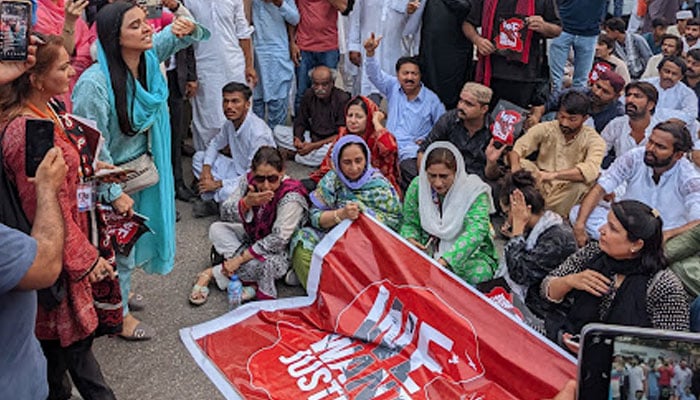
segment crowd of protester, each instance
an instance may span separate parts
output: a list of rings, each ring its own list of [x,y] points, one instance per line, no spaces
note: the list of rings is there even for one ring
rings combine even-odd
[[[478,290],[500,285],[517,297],[542,324],[534,327],[560,346],[564,334],[578,334],[586,323],[597,322],[700,332],[700,71],[700,18],[695,2],[638,0],[630,16],[622,16],[621,1],[531,0],[411,0],[403,1],[363,0],[163,0],[161,10],[126,1],[37,0],[27,61],[0,61],[0,114],[2,174],[0,241],[0,338],[13,350],[0,355],[0,398],[68,399],[71,391],[67,373],[84,399],[114,399],[90,347],[96,335],[115,334],[127,340],[149,340],[157,332],[132,314],[146,306],[144,296],[130,290],[133,269],[165,275],[174,267],[177,200],[191,203],[194,217],[218,216],[209,229],[211,266],[199,274],[188,299],[196,307],[206,303],[212,279],[222,291],[235,273],[243,283],[243,301],[275,299],[278,281],[307,287],[312,251],[327,232],[343,221],[369,215]],[[618,360],[624,373],[615,398],[640,398],[632,378],[643,375],[642,398],[685,399],[698,392],[685,371],[693,369],[683,360],[640,360]],[[54,122],[54,145],[31,178],[26,171],[27,139],[36,118]],[[125,251],[105,228],[144,216],[150,229]],[[308,178],[295,179],[286,174],[285,160],[313,168]],[[137,177],[116,173],[138,164]],[[91,146],[92,131],[100,132],[104,142]],[[183,171],[191,167],[195,181],[185,182]],[[193,150],[183,140],[191,132]],[[498,252],[497,237],[507,242]]]

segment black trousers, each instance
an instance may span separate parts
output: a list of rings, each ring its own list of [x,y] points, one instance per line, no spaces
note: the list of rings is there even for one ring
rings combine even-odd
[[[170,113],[171,135],[171,159],[175,186],[182,183],[184,186],[182,160],[182,144],[188,128],[187,123],[187,117],[184,109],[186,102],[184,95],[181,91],[178,84],[178,78],[176,69],[167,72],[169,92],[168,102]]]
[[[71,398],[72,387],[66,372],[70,373],[70,377],[84,400],[116,400],[115,395],[104,379],[100,367],[91,350],[94,337],[94,335],[74,343],[67,347],[61,347],[58,340],[40,340],[42,349],[47,361],[49,392],[48,400],[67,400]]]

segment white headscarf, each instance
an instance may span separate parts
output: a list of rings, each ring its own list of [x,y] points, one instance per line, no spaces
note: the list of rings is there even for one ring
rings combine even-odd
[[[419,210],[421,226],[428,233],[439,238],[441,242],[433,258],[437,259],[445,252],[451,250],[458,237],[464,232],[464,217],[477,197],[483,193],[487,194],[490,204],[489,211],[493,213],[494,209],[490,186],[482,181],[478,176],[466,173],[462,154],[451,142],[439,141],[431,144],[426,150],[422,159],[419,174]],[[453,155],[456,161],[456,169],[454,182],[442,201],[442,214],[438,204],[433,201],[433,191],[427,177],[426,162],[431,152],[439,147],[449,150]]]

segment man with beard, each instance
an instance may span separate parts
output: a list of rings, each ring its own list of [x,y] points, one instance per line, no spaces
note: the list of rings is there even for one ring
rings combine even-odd
[[[676,237],[681,240],[683,235],[700,222],[700,174],[685,156],[692,147],[692,142],[689,132],[682,123],[675,121],[666,121],[655,126],[644,148],[635,148],[618,157],[607,170],[602,173],[596,184],[584,198],[573,226],[578,245],[583,246],[590,238],[597,239],[598,230],[605,222],[605,218],[599,214],[607,212],[597,206],[604,196],[609,195],[622,184],[626,184],[625,193],[618,200],[635,200],[643,202],[658,211],[663,221],[664,236],[666,240]],[[697,295],[700,291],[700,281],[697,272],[678,269],[672,267],[686,287]]]
[[[590,100],[588,96],[575,90],[561,95],[557,120],[541,123],[531,128],[517,140],[512,151],[507,154],[512,173],[524,168],[533,173],[538,183],[538,188],[544,197],[546,208],[566,217],[571,209],[585,194],[598,176],[605,151],[605,142],[593,128],[583,125],[590,112]],[[534,162],[526,159],[536,152],[537,156]]]
[[[674,35],[666,34],[662,36],[661,43],[661,53],[655,55],[650,58],[647,64],[646,70],[642,76],[643,79],[648,78],[659,77],[658,66],[663,58],[667,56],[682,56],[683,44],[681,38]]]
[[[668,56],[663,58],[658,67],[659,77],[644,80],[652,84],[657,90],[659,94],[659,98],[657,104],[657,111],[665,119],[670,119],[674,118],[682,120],[687,124],[692,124],[698,116],[698,102],[697,97],[693,91],[684,84],[681,81],[687,69],[686,64],[681,57],[673,56]]]
[[[390,75],[381,70],[379,63],[375,58],[375,51],[381,42],[381,36],[376,37],[373,32],[364,44],[366,54],[364,71],[371,82],[387,100],[388,112],[386,128],[395,136],[398,146],[401,177],[400,187],[405,192],[409,184],[418,174],[416,161],[419,147],[432,128],[445,111],[444,106],[436,94],[421,83],[421,70],[418,60],[413,57],[400,57],[396,63],[396,77]]]
[[[193,205],[193,216],[197,218],[217,214],[218,210],[217,204],[225,201],[237,187],[237,179],[246,173],[257,150],[264,145],[275,146],[271,131],[267,124],[250,110],[252,92],[250,88],[244,84],[237,82],[231,82],[222,88],[223,104],[223,113],[226,119],[218,134],[210,141],[205,151],[196,152],[193,158],[193,173],[199,181],[198,186],[200,197]]]
[[[625,85],[625,80],[618,74],[611,70],[605,70],[597,74],[597,78],[590,85],[590,87],[584,90],[578,89],[568,89],[550,96],[545,107],[545,113],[557,111],[560,98],[563,94],[573,90],[577,90],[589,96],[591,103],[590,118],[584,123],[588,126],[593,126],[597,132],[601,132],[611,120],[624,114],[624,109],[619,100],[620,95]],[[539,113],[533,113],[528,117],[532,126],[539,121]]]
[[[698,118],[700,118],[700,49],[693,49],[688,52],[686,58],[686,62],[687,68],[682,82],[692,90],[693,90],[696,96],[699,100],[699,111]]]
[[[700,18],[693,18],[687,22],[684,35],[682,36],[683,46],[683,53],[685,54],[689,51],[693,49],[700,48]]]
[[[325,66],[319,66],[310,71],[311,87],[304,93],[292,128],[279,125],[274,128],[274,134],[275,140],[280,148],[285,149],[288,156],[295,154],[294,159],[297,163],[312,167],[318,167],[327,153],[331,145],[337,137],[338,128],[345,125],[345,105],[351,99],[348,93],[335,87],[334,83],[336,77],[334,71]]]
[[[656,120],[653,116],[658,98],[658,92],[651,83],[635,81],[627,85],[625,89],[625,115],[615,118],[602,130],[601,135],[607,146],[607,155],[603,162],[603,168],[607,168],[617,155],[621,155],[634,148],[645,145],[653,126],[663,121]]]
[[[491,133],[489,127],[488,107],[492,96],[492,89],[474,82],[467,82],[462,88],[456,108],[443,114],[434,126],[430,133],[420,145],[417,157],[417,166],[419,167],[425,151],[430,144],[437,141],[449,141],[457,147],[463,156],[466,172],[477,175],[484,180],[486,163],[485,149],[491,138]]]

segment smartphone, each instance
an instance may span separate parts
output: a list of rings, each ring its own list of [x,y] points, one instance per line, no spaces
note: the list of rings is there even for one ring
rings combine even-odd
[[[147,14],[146,19],[154,19],[161,18],[163,6],[162,5],[162,0],[137,0],[138,5],[145,8]]]
[[[2,0],[0,3],[0,60],[5,61],[22,61],[27,59],[32,15],[32,5],[30,1],[26,0]]]
[[[26,134],[25,167],[26,177],[35,177],[37,169],[48,151],[54,146],[54,123],[52,120],[40,119],[28,119],[25,126]]]
[[[659,372],[658,376],[663,375],[663,370],[678,368],[689,368],[700,361],[700,334],[624,326],[597,324],[588,324],[582,331],[581,347],[578,360],[578,383],[577,400],[596,399],[608,399],[611,394],[614,399],[622,396],[626,390],[627,399],[646,398],[643,381],[647,380],[648,371],[653,370]],[[669,391],[673,389],[663,386],[662,377],[658,377],[660,389]]]

